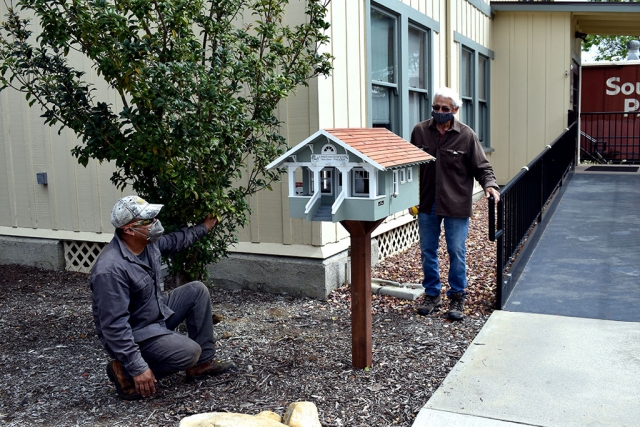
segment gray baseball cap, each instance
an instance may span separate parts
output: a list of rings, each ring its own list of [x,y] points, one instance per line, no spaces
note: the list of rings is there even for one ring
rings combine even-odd
[[[136,218],[141,220],[155,218],[163,207],[161,204],[150,204],[143,199],[137,196],[128,196],[119,200],[113,207],[111,215],[111,222],[114,227],[119,228],[129,223]]]

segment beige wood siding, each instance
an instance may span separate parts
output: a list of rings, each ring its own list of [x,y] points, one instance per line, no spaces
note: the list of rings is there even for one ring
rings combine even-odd
[[[250,218],[251,222],[238,233],[240,244],[235,247],[236,251],[271,254],[283,254],[288,250],[278,246],[282,245],[320,246],[324,245],[323,234],[320,223],[307,222],[302,219],[293,219],[289,217],[287,175],[283,174],[281,182],[273,184],[273,191],[265,190],[253,196],[250,201],[252,210]],[[282,123],[282,133],[290,147],[297,144],[319,129],[318,119],[319,113],[318,90],[318,82],[315,78],[309,83],[309,87],[299,87],[295,93],[279,104],[277,114]],[[291,1],[287,11],[287,22],[294,24],[305,19],[303,3]],[[316,254],[312,249],[307,252],[298,246],[297,252],[302,256]]]
[[[535,157],[565,129],[569,106],[570,78],[564,73],[570,71],[572,37],[570,15],[561,13],[495,13],[493,23],[493,49],[495,53],[492,69],[492,108],[491,114],[492,146],[496,150],[491,159],[499,182],[503,185]]]
[[[328,48],[331,55],[335,58],[333,63],[334,67],[331,77],[318,79],[319,128],[368,127],[367,103],[366,66],[366,10],[364,1],[331,1],[329,19],[331,26],[331,40]],[[331,243],[346,239],[349,235],[340,224],[323,223],[319,228],[322,236],[321,244]]]
[[[21,227],[42,230],[44,235],[56,229],[76,232],[105,233],[107,241],[112,231],[109,215],[112,205],[121,195],[109,182],[112,166],[91,162],[85,170],[68,152],[78,141],[68,130],[57,135],[57,130],[43,126],[39,111],[28,108],[22,94],[7,90],[0,95],[0,200],[0,227]],[[323,48],[334,56],[334,69],[331,77],[315,79],[279,105],[278,114],[283,123],[282,132],[291,147],[321,128],[340,127],[359,127],[368,125],[367,87],[366,0],[332,0],[329,12],[331,42]],[[312,222],[289,218],[288,203],[288,187],[285,179],[274,185],[273,191],[264,191],[254,196],[250,202],[252,209],[250,224],[238,233],[240,242],[234,250],[245,252],[302,256],[325,257],[345,249],[349,235],[339,224]],[[447,84],[459,90],[459,45],[453,41],[453,33],[457,32],[489,49],[496,50],[490,43],[500,38],[492,36],[490,19],[466,0],[404,0],[399,1],[440,23],[440,33],[433,32],[434,88]],[[293,23],[305,19],[303,5],[299,2],[290,2],[286,20]],[[48,172],[49,187],[37,186],[35,172]],[[118,99],[102,85],[98,97],[109,97],[114,104]],[[495,120],[498,101],[494,96],[492,100],[492,116]],[[498,68],[492,63],[493,82]],[[5,14],[5,5],[0,1],[0,13]],[[385,230],[390,226],[381,226],[378,231]],[[90,72],[91,79],[97,78]]]
[[[112,165],[90,161],[87,169],[78,164],[69,151],[80,142],[71,131],[65,130],[58,136],[57,128],[44,127],[40,109],[29,108],[23,94],[9,89],[0,94],[0,234],[21,235],[49,238],[66,238],[77,236],[79,240],[109,241],[113,231],[110,221],[110,212],[113,205],[123,194],[115,189],[109,179],[113,171]],[[250,202],[252,209],[250,224],[238,233],[240,241],[248,244],[257,243],[296,245],[295,254],[306,256],[304,245],[322,246],[326,243],[323,237],[332,235],[331,241],[335,241],[337,225],[328,224],[334,233],[326,233],[327,225],[289,218],[286,180],[275,184],[273,192],[266,191],[254,196]],[[290,144],[298,143],[319,128],[318,82],[313,80],[308,87],[300,87],[296,93],[280,104],[278,115],[283,122],[282,131]],[[111,103],[118,104],[118,99],[84,62],[79,55],[73,62],[76,66],[87,71],[89,80],[98,84],[97,98],[108,98]],[[303,3],[293,1],[287,12],[287,20],[295,23],[305,19]],[[36,172],[48,172],[48,186],[36,185]],[[363,114],[361,105],[355,103],[350,106],[350,115]],[[261,253],[275,253],[273,244],[257,251]],[[350,49],[359,49],[359,40],[350,40]],[[311,248],[308,253],[314,256],[325,256]],[[3,17],[7,9],[0,1],[0,13]],[[363,60],[360,54],[353,54],[355,60]]]
[[[5,228],[28,229],[30,235],[48,238],[59,238],[61,232],[106,233],[106,236],[90,236],[91,240],[103,241],[109,240],[113,229],[110,223],[110,211],[113,204],[121,195],[108,181],[113,170],[108,163],[98,166],[98,162],[90,161],[86,169],[77,163],[70,150],[80,142],[71,131],[65,130],[58,134],[59,127],[50,127],[43,125],[42,111],[36,106],[29,108],[23,93],[8,89],[0,93],[0,200],[0,234]],[[48,185],[37,185],[36,173],[47,172]],[[104,88],[100,88],[99,95],[107,96]],[[94,79],[95,75],[89,71],[87,79]],[[5,14],[4,5],[0,5],[0,13]]]

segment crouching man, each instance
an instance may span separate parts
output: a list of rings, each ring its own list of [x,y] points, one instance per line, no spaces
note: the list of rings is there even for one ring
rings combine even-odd
[[[154,394],[156,379],[185,369],[187,382],[236,369],[234,363],[215,360],[215,347],[209,289],[202,282],[189,282],[163,296],[160,287],[161,256],[175,253],[186,248],[207,234],[216,225],[217,220],[208,216],[203,223],[164,236],[162,224],[156,218],[163,205],[151,204],[136,196],[128,196],[119,200],[112,209],[111,221],[116,229],[114,237],[101,253],[91,271],[90,284],[93,300],[92,309],[98,337],[113,360],[107,366],[108,377],[115,385],[118,395],[125,400],[137,400]],[[175,331],[176,327],[185,320],[189,337]]]

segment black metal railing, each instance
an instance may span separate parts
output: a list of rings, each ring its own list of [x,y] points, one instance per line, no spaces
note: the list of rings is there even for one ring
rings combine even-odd
[[[542,222],[542,213],[557,188],[562,185],[563,180],[567,173],[575,164],[577,140],[577,121],[568,128],[561,135],[502,188],[497,208],[493,196],[489,200],[489,237],[491,241],[497,241],[497,264],[496,269],[497,299],[496,304],[498,309],[502,309],[515,284],[511,280],[504,281],[504,274],[513,264],[526,240],[537,223]]]
[[[580,141],[581,157],[587,160],[595,161],[599,163],[640,163],[640,117],[638,112],[583,112],[580,116],[580,124],[581,134]]]

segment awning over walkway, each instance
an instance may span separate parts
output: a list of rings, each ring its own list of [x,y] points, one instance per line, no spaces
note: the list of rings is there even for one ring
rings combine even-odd
[[[492,12],[508,11],[513,12],[571,12],[576,22],[576,30],[585,34],[614,36],[619,35],[640,36],[640,3],[602,3],[566,1],[546,2],[541,1],[517,2],[510,1],[506,2],[498,1],[491,1]]]

